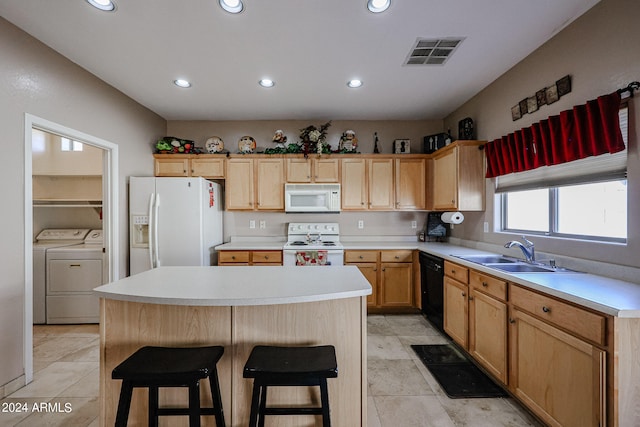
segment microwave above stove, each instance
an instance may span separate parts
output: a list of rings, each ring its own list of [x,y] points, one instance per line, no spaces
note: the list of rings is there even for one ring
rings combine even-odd
[[[310,213],[314,212],[321,213],[339,213],[341,204],[340,184],[285,184],[285,212],[292,213],[296,212],[301,213]]]

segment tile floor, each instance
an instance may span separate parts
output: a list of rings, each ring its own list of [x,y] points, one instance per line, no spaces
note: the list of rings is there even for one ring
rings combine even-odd
[[[511,398],[478,399],[449,399],[410,348],[410,344],[444,344],[449,340],[438,332],[421,315],[371,315],[368,319],[368,427],[487,426],[541,426]],[[98,325],[52,325],[48,326],[34,326],[34,382],[0,401],[0,426],[39,427],[47,426],[82,427],[97,427],[99,408],[98,394],[99,358]],[[27,405],[27,412],[3,411],[11,404]],[[34,403],[38,406],[50,403],[42,412],[34,411]]]

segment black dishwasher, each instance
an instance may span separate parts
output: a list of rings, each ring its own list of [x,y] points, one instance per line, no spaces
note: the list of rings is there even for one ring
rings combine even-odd
[[[421,277],[421,289],[422,311],[430,322],[438,329],[443,331],[443,289],[444,263],[443,259],[424,252],[420,252],[419,257]]]

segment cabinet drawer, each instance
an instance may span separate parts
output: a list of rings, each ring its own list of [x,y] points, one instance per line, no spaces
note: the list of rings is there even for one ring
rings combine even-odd
[[[219,254],[219,263],[248,263],[250,256],[250,251],[221,251]]]
[[[512,285],[510,288],[510,297],[512,304],[540,318],[576,334],[591,341],[601,345],[606,345],[606,318],[603,316],[531,291]]]
[[[381,252],[381,262],[412,262],[412,250],[388,250]]]
[[[506,301],[507,284],[504,280],[492,277],[472,270],[469,274],[469,280],[471,287],[482,292],[504,301]]]
[[[455,279],[463,283],[468,284],[469,276],[469,269],[460,265],[450,262],[445,260],[444,264],[445,274],[447,276]]]
[[[345,251],[345,262],[349,263],[358,262],[377,262],[377,257],[378,251]]]
[[[282,264],[282,251],[254,251],[252,257],[252,263],[271,263]]]

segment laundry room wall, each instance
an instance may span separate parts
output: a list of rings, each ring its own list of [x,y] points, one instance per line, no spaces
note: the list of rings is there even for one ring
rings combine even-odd
[[[0,179],[3,183],[0,193],[5,206],[2,210],[3,222],[6,226],[0,244],[0,270],[3,276],[0,284],[0,398],[25,384],[25,330],[31,327],[29,320],[25,325],[25,305],[32,303],[25,300],[25,272],[28,261],[25,251],[26,209],[32,209],[31,204],[25,200],[25,113],[118,145],[118,172],[117,183],[119,208],[118,217],[120,226],[119,235],[115,236],[119,251],[117,262],[121,276],[126,273],[128,262],[127,197],[127,177],[133,175],[153,175],[153,161],[150,155],[154,142],[166,133],[166,121],[162,118],[104,82],[0,17],[0,122],[3,165],[0,169]]]

